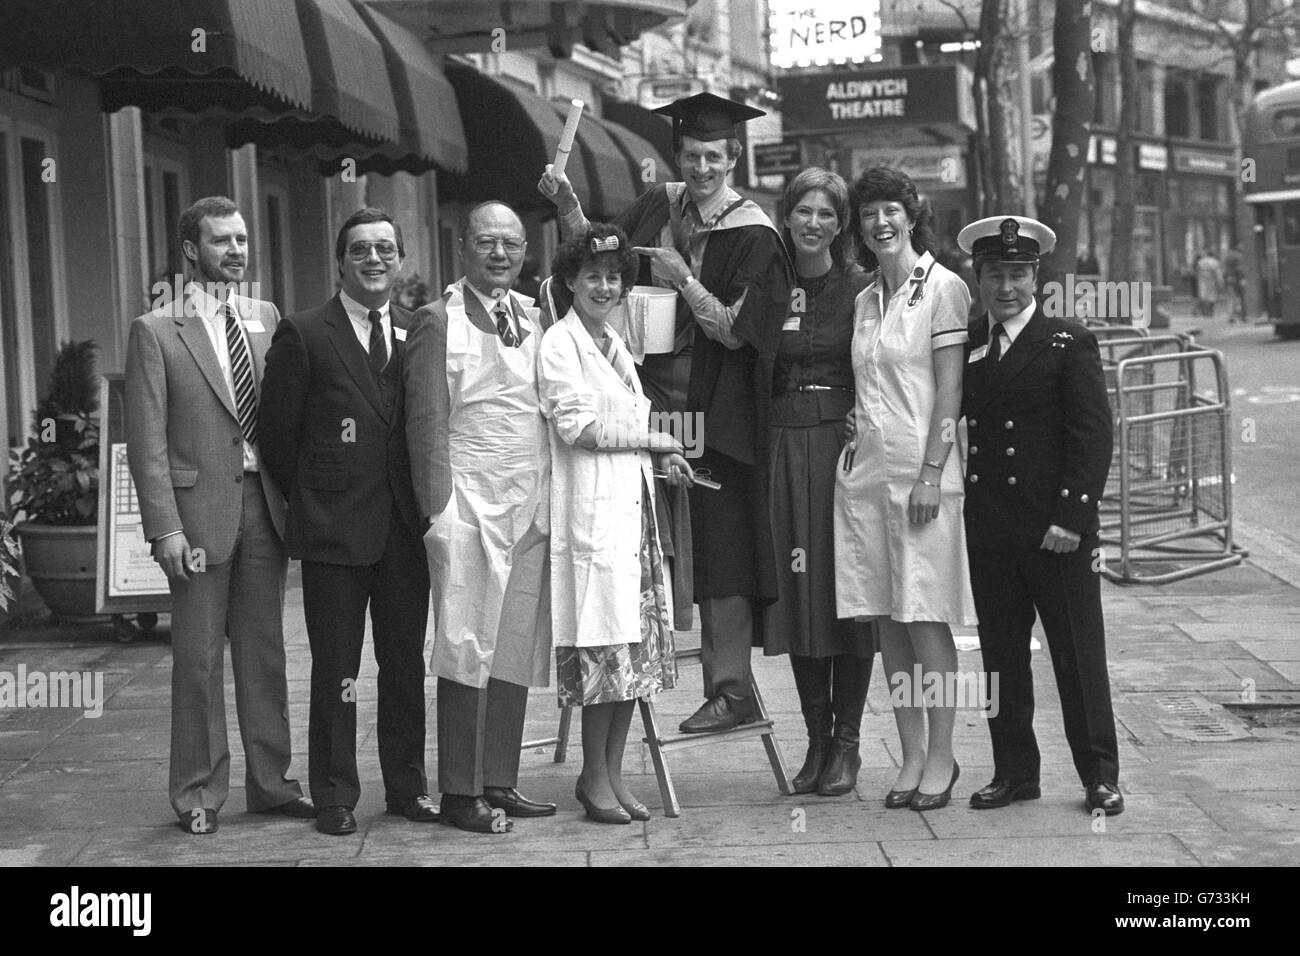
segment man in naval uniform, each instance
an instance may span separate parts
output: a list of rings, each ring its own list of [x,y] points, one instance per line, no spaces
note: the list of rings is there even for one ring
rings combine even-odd
[[[1055,233],[1034,219],[998,215],[967,225],[957,242],[973,259],[985,313],[971,324],[962,400],[969,438],[965,509],[970,572],[985,670],[999,677],[996,715],[989,718],[994,756],[994,780],[971,796],[971,806],[985,810],[1040,796],[1040,756],[1032,727],[1034,706],[1030,640],[1036,610],[1046,632],[1074,764],[1084,786],[1086,810],[1115,815],[1125,807],[1118,785],[1118,754],[1105,651],[1105,632],[1097,571],[1099,508],[1112,455],[1112,422],[1096,337],[1078,322],[1045,316],[1034,298],[1039,258],[1053,250]]]

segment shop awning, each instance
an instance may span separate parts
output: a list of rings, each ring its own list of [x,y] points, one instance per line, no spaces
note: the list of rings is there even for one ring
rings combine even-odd
[[[683,17],[694,0],[532,0],[528,2],[486,3],[482,0],[363,0],[365,5],[388,13],[423,39],[435,53],[481,53],[492,49],[502,30],[509,50],[547,47],[556,57],[567,57],[576,43],[610,54],[645,32],[675,17]]]
[[[566,108],[544,99],[513,80],[492,78],[465,64],[447,62],[447,75],[460,102],[469,152],[468,174],[440,177],[440,196],[448,202],[474,202],[497,197],[519,210],[550,207],[536,189],[543,166],[552,161],[562,132]],[[590,216],[608,218],[626,207],[638,194],[629,163],[604,124],[587,115],[579,129],[577,145],[566,171]]]
[[[464,172],[467,168],[468,150],[454,89],[433,57],[410,31],[386,17],[360,6],[362,15],[379,38],[384,51],[401,129],[400,138],[402,143],[431,158],[443,169]]]
[[[675,158],[673,154],[671,123],[668,118],[631,102],[606,98],[601,105],[606,120],[630,132],[653,147],[655,153],[665,165],[657,181],[669,181],[676,178]]]
[[[380,140],[397,142],[399,134],[397,111],[382,49],[376,37],[349,0],[296,0],[303,38],[310,55],[308,61],[312,77],[312,109],[314,113],[336,118],[347,128]]]
[[[4,29],[0,33],[0,65],[19,65],[51,70],[74,69],[126,78],[155,77],[178,87],[177,96],[233,107],[311,107],[312,79],[297,12],[293,3],[267,3],[256,0],[13,0],[6,4]],[[210,91],[196,89],[192,80],[201,76]]]

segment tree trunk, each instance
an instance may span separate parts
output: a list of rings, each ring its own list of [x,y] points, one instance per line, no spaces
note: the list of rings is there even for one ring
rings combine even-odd
[[[1136,59],[1134,49],[1134,31],[1136,16],[1136,0],[1120,0],[1118,15],[1118,37],[1117,52],[1119,71],[1119,87],[1122,92],[1117,135],[1114,205],[1107,276],[1107,280],[1125,282],[1133,279],[1132,238],[1136,212],[1136,159],[1133,135],[1138,123],[1138,87]],[[1150,280],[1155,277],[1145,276],[1140,278]]]
[[[981,217],[995,214],[1003,207],[1002,185],[1005,180],[1003,160],[1005,139],[1004,117],[999,114],[997,102],[999,47],[1002,43],[1002,31],[1008,0],[982,0],[979,31],[980,46],[977,54],[974,83],[977,120],[976,141],[976,157]]]
[[[1253,101],[1255,76],[1253,59],[1261,13],[1267,13],[1267,2],[1264,11],[1259,10],[1261,0],[1245,0],[1245,21],[1233,44],[1234,72],[1231,90],[1229,133],[1231,137],[1236,174],[1233,179],[1233,197],[1235,228],[1242,280],[1244,284],[1244,317],[1248,320],[1261,311],[1260,290],[1262,269],[1254,231],[1256,216],[1254,207],[1246,202],[1242,168],[1246,113]]]
[[[1054,55],[1052,78],[1056,101],[1052,127],[1052,143],[1047,172],[1047,193],[1043,220],[1057,235],[1056,251],[1040,267],[1040,286],[1050,281],[1060,282],[1076,268],[1079,215],[1083,196],[1085,167],[1095,98],[1095,85],[1090,56],[1091,22],[1091,0],[1057,0],[1053,33]]]

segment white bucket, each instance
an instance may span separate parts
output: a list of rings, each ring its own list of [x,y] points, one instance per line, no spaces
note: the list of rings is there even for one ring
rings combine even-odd
[[[628,297],[629,323],[642,329],[646,354],[664,354],[673,352],[676,328],[677,294],[674,290],[659,287],[638,285],[633,287]]]

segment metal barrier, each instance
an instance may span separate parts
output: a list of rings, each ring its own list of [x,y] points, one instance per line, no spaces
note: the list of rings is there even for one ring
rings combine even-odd
[[[1244,553],[1232,544],[1230,396],[1221,352],[1194,348],[1184,336],[1143,337],[1109,340],[1107,347],[1147,352],[1120,358],[1114,365],[1113,407],[1116,413],[1116,460],[1111,466],[1116,488],[1108,484],[1101,535],[1103,543],[1118,546],[1118,560],[1108,558],[1100,570],[1110,580],[1123,583],[1164,583],[1238,564]]]

